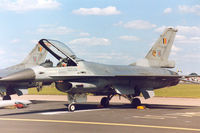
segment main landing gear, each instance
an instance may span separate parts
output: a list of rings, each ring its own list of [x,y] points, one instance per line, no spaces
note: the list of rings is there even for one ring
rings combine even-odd
[[[109,99],[107,97],[103,97],[101,100],[100,104],[104,107],[108,107],[109,105]]]
[[[141,106],[141,102],[139,98],[135,98],[131,100],[131,104],[135,109],[137,106]]]
[[[111,95],[107,97],[103,97],[101,100],[100,104],[104,107],[105,107],[105,108],[109,106],[109,102],[112,98],[114,95]]]
[[[0,92],[0,97],[2,97],[2,100],[11,100],[11,99],[10,95],[5,92]]]
[[[109,106],[109,102],[114,95],[106,97],[104,97],[102,98],[100,103],[102,107],[103,106],[105,108],[107,108]],[[73,102],[74,103],[70,103],[68,106],[68,111],[70,112],[74,112],[76,109],[75,103]]]
[[[5,95],[4,97],[3,95],[3,100],[11,100],[11,99],[10,95]]]
[[[105,108],[107,108],[109,105],[110,100],[111,100],[114,95],[109,95],[108,97],[104,97],[102,98],[100,103],[102,107],[103,106]],[[130,102],[131,100],[131,104],[134,108],[138,108],[136,107],[141,106],[141,102],[139,98],[129,98]],[[76,109],[75,102],[73,102],[69,104],[68,107],[68,111],[70,112],[74,112]]]
[[[105,108],[109,106],[109,102],[112,98],[114,95],[106,97],[104,97],[102,98],[100,103],[102,107],[103,106]],[[131,101],[131,105],[135,108],[138,106],[141,106],[141,102],[139,98],[134,98],[129,101]]]

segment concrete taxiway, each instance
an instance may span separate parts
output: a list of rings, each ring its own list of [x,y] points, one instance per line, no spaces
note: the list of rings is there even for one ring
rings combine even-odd
[[[64,133],[68,132],[79,133],[90,132],[94,133],[111,132],[115,132],[119,133],[123,132],[130,133],[137,132],[144,133],[148,132],[149,133],[169,133],[174,132],[179,133],[183,133],[200,132],[200,106],[181,105],[159,104],[144,104],[148,108],[144,110],[138,110],[133,108],[127,103],[121,103],[113,102],[109,108],[98,108],[98,103],[94,102],[90,102],[86,104],[78,104],[77,107],[78,110],[74,112],[67,112],[67,106],[65,101],[52,101],[41,100],[37,99],[30,105],[26,108],[20,109],[0,109],[0,128],[1,132],[24,133],[24,132],[33,133],[46,133],[44,132],[53,133]],[[177,98],[174,102],[178,102],[180,99]],[[162,98],[159,99],[162,101]]]

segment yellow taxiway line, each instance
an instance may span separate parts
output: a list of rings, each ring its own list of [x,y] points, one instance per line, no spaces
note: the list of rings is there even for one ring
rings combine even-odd
[[[98,122],[94,122],[78,121],[73,121],[57,120],[53,120],[31,119],[27,119],[11,118],[0,118],[0,121],[16,121],[33,122],[38,122],[55,123],[60,123],[77,124],[94,125],[99,125],[116,126],[133,127],[149,128],[162,129],[180,130],[185,131],[200,131],[200,129],[190,128],[177,127],[161,126],[147,125],[131,124],[115,123],[110,123]]]

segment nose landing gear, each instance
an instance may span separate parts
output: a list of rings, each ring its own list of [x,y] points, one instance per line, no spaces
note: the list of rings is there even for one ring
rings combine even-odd
[[[68,105],[68,111],[73,112],[74,112],[76,108],[74,103],[72,103]]]

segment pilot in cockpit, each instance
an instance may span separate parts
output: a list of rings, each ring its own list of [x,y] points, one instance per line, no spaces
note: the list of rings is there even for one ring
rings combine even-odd
[[[60,59],[59,64],[58,62],[57,67],[66,67],[68,63],[68,62],[67,58],[63,58],[65,59]]]
[[[76,64],[69,58],[63,58],[65,59],[61,59],[57,65],[57,67],[61,67],[72,66],[76,66]]]

